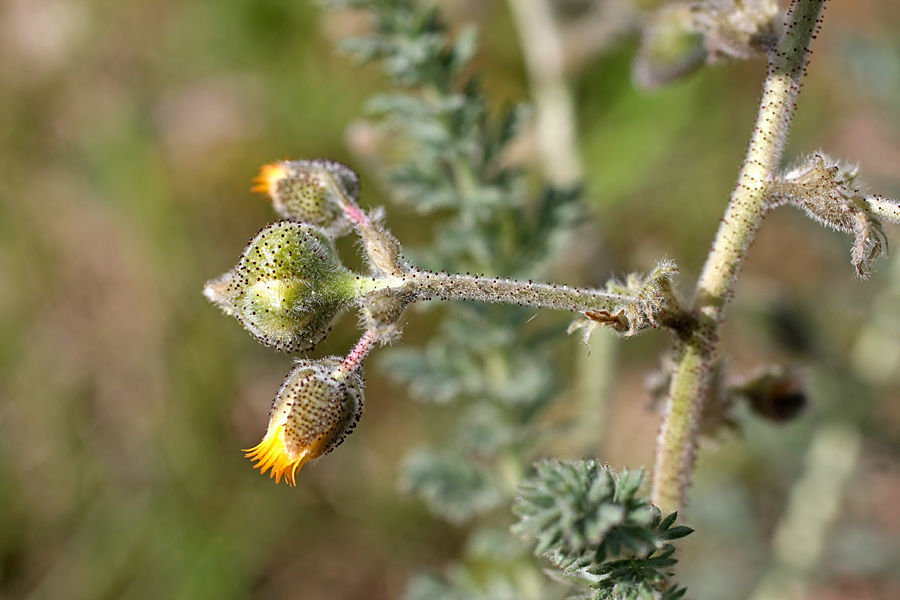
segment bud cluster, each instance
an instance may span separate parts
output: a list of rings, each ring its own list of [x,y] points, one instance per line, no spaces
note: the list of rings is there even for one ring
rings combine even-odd
[[[386,343],[399,337],[405,307],[417,300],[470,300],[542,307],[581,313],[584,319],[573,328],[585,327],[585,341],[597,326],[604,324],[629,337],[645,328],[663,326],[675,330],[687,328],[692,321],[675,296],[670,281],[677,267],[664,261],[648,276],[630,275],[625,283],[612,283],[600,290],[422,270],[404,261],[399,243],[380,223],[380,213],[365,214],[358,206],[359,179],[347,166],[331,161],[279,161],[263,167],[253,189],[271,196],[275,210],[287,220],[272,222],[252,239],[234,268],[206,285],[205,296],[238,321],[259,341],[280,351],[303,352],[313,349],[326,335],[339,315],[350,307],[358,307],[365,334],[348,357],[298,361],[275,398],[265,439],[248,453],[262,471],[293,484],[295,472],[306,462],[333,450],[353,428],[363,409],[361,363],[376,343]],[[352,230],[359,234],[370,274],[356,274],[342,264],[333,239]]]

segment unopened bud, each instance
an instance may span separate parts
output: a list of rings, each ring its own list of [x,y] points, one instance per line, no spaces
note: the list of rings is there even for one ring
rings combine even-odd
[[[295,485],[295,474],[305,463],[331,452],[352,432],[364,409],[363,382],[361,369],[349,371],[343,368],[341,359],[334,357],[315,360],[298,360],[276,395],[270,412],[268,430],[259,445],[245,451],[262,473],[269,471],[278,484],[283,476],[288,485]]]
[[[248,331],[263,343],[282,351],[304,351],[312,348],[325,337],[340,312],[354,300],[356,293],[356,276],[342,264],[330,240],[317,228],[289,221],[278,221],[261,230],[244,251],[236,267],[219,278],[208,283],[204,291],[205,296],[229,314],[235,316]]]
[[[747,59],[766,52],[774,47],[781,35],[779,14],[776,3],[770,0],[716,0],[704,2],[676,2],[665,5],[650,16],[644,27],[640,48],[633,69],[633,78],[636,84],[647,89],[653,89],[687,76],[705,63],[712,64],[728,59]]]
[[[709,55],[708,62],[714,63],[724,59],[748,59],[772,50],[782,35],[782,22],[777,3],[770,0],[718,0],[713,2],[692,3],[691,8],[694,14],[694,27],[704,35],[704,45]]]
[[[653,13],[644,27],[640,48],[633,66],[632,75],[635,84],[645,89],[655,89],[686,76],[704,64],[707,54],[703,44],[703,36],[693,28],[693,13],[689,4],[679,4],[667,5]]]
[[[296,161],[280,161],[264,165],[255,179],[252,191],[268,195],[272,199],[274,209],[284,218],[320,227],[331,237],[338,237],[351,231],[352,223],[345,211],[346,207],[356,208],[360,189],[358,177],[354,171],[342,163],[326,160],[300,160]]]
[[[729,393],[745,399],[756,414],[773,422],[786,422],[799,416],[806,408],[807,398],[803,379],[796,371],[780,366],[771,366],[760,369],[729,388]]]

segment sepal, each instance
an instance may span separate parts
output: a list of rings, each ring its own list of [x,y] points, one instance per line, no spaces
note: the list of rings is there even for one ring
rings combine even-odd
[[[866,195],[857,179],[858,168],[835,160],[825,154],[818,152],[807,157],[798,165],[784,173],[769,185],[770,207],[789,204],[803,209],[811,218],[828,227],[854,236],[854,242],[851,252],[851,261],[860,279],[867,279],[871,273],[873,261],[888,252],[888,241],[880,219],[900,224],[900,203],[879,195]]]

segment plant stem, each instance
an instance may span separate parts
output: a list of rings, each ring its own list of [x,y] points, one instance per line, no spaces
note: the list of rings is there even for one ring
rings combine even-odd
[[[360,280],[358,290],[363,293],[384,289],[409,289],[416,299],[469,300],[549,308],[578,312],[591,310],[604,311],[616,311],[625,303],[632,302],[636,299],[629,295],[563,285],[519,281],[506,278],[491,278],[479,276],[442,273],[416,269],[396,275]]]
[[[664,513],[681,509],[692,477],[702,405],[708,391],[716,355],[716,344],[725,309],[733,294],[734,286],[746,254],[766,213],[767,183],[777,172],[807,62],[809,45],[818,27],[820,15],[826,0],[794,0],[789,13],[786,32],[775,48],[769,52],[768,71],[757,119],[746,156],[736,186],[731,195],[728,207],[699,280],[693,307],[702,323],[691,339],[680,346],[668,397],[665,415],[658,439],[652,496],[652,500]]]
[[[564,73],[564,60],[563,39],[549,0],[508,0],[508,6],[517,26],[535,109],[535,127],[542,168],[546,179],[553,184],[563,188],[578,185],[583,178],[583,170],[578,153],[576,115],[574,100]]]
[[[332,376],[336,380],[341,381],[351,373],[357,370],[362,366],[362,362],[373,348],[377,342],[377,337],[373,331],[367,331],[360,339],[348,355],[335,370]]]

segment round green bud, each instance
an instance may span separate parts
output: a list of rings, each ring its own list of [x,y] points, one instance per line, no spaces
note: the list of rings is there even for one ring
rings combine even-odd
[[[330,239],[318,228],[296,222],[278,221],[261,230],[246,248],[235,268],[207,284],[203,294],[227,314],[233,315],[259,341],[280,351],[308,351],[323,339],[340,313],[356,298],[356,276],[342,264]]]

